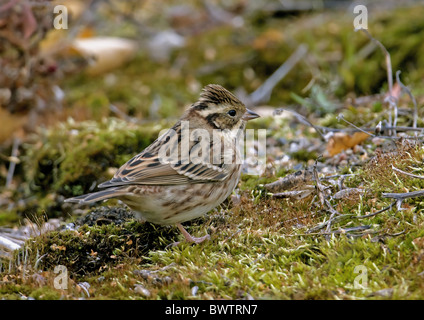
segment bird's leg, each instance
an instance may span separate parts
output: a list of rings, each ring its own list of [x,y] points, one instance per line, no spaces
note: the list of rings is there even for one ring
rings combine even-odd
[[[203,241],[211,239],[209,238],[211,237],[207,234],[206,236],[200,237],[199,238],[191,236],[184,228],[180,223],[178,223],[176,224],[178,228],[184,236],[187,242],[194,243],[198,244],[203,242]]]

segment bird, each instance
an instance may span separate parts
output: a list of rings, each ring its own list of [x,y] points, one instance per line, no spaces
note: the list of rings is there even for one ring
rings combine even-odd
[[[160,225],[176,225],[187,242],[197,244],[211,238],[208,234],[202,237],[193,237],[185,229],[181,223],[203,216],[227,199],[238,183],[242,168],[241,151],[238,144],[243,137],[247,122],[260,116],[246,107],[234,94],[218,84],[208,84],[201,90],[198,100],[189,106],[177,122],[150,145],[119,168],[111,180],[98,185],[99,191],[67,199],[64,202],[84,204],[115,198],[120,200],[133,210],[137,219]]]

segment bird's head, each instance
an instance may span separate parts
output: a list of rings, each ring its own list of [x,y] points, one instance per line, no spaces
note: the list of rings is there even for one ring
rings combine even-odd
[[[252,111],[246,108],[244,104],[234,95],[223,87],[216,84],[209,84],[203,88],[198,101],[192,105],[190,109],[197,114],[205,119],[208,124],[214,129],[229,130],[244,128],[246,121],[259,117],[259,115]]]

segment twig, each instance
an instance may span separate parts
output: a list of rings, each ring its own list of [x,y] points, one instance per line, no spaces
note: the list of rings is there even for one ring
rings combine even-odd
[[[355,216],[352,214],[346,214],[342,215],[334,216],[333,218],[326,221],[308,230],[308,234],[311,233],[312,233],[325,227],[330,223],[330,224],[338,222],[350,217]]]
[[[393,170],[398,172],[404,174],[413,178],[424,179],[424,176],[417,175],[406,172],[397,168],[392,165],[392,168]]]
[[[340,213],[336,210],[335,210],[327,199],[324,199],[324,201],[328,209],[331,213],[328,224],[327,224],[325,232],[328,233],[331,231],[331,226],[334,216],[338,215],[339,217],[340,215]],[[326,240],[329,240],[329,236],[327,234],[326,236]]]
[[[354,227],[348,228],[340,228],[337,230],[330,231],[326,232],[318,233],[298,234],[301,235],[326,235],[326,236],[334,234],[346,234],[349,232],[355,232],[359,231],[366,230],[370,229],[372,227],[369,225],[363,225],[361,226]]]
[[[415,191],[403,193],[382,193],[382,197],[385,198],[392,198],[396,200],[395,202],[397,206],[397,210],[402,210],[401,207],[402,203],[405,199],[419,197],[424,196],[424,190],[417,190],[419,191]]]
[[[352,176],[354,176],[354,174],[337,174],[335,175],[325,176],[320,179],[323,180],[338,178],[344,178]]]
[[[324,200],[325,204],[332,215],[341,215],[338,211],[334,209],[330,202],[326,199]]]
[[[275,193],[283,190],[298,189],[307,185],[312,182],[313,174],[312,170],[308,169],[303,169],[305,170],[300,170],[288,175],[283,178],[279,178],[277,181],[264,185],[264,188],[271,192]]]
[[[392,208],[396,203],[396,201],[392,203],[388,206],[380,210],[370,214],[359,216],[355,216],[354,218],[358,219],[362,219],[372,217],[383,212],[388,210]]]
[[[352,233],[348,233],[347,229],[337,229],[339,230],[335,230],[328,232],[319,232],[311,233],[295,234],[285,235],[290,237],[303,236],[326,236],[334,234],[344,234],[349,237],[363,237],[361,236],[377,233],[380,231],[370,230],[368,231],[370,232]],[[358,230],[362,230],[359,228],[362,226],[358,227],[348,228],[351,229],[358,228]],[[367,231],[368,229],[363,228]],[[351,232],[350,229],[349,232]]]
[[[417,103],[415,98],[412,94],[409,88],[404,85],[401,81],[399,76],[401,72],[399,69],[396,73],[396,80],[397,82],[404,91],[408,94],[414,105],[413,125],[413,128],[416,128],[417,126],[418,111],[417,107]]]
[[[397,121],[397,116],[398,112],[396,103],[394,98],[392,94],[393,86],[393,77],[391,61],[390,53],[388,51],[381,42],[376,39],[371,35],[367,29],[361,28],[363,29],[359,29],[364,32],[369,39],[377,44],[383,52],[385,56],[387,72],[388,90],[388,98],[387,100],[392,108],[393,108],[394,114],[394,118],[392,123],[392,120],[391,113],[389,113],[389,124],[394,126],[392,127],[396,127]],[[396,133],[394,130],[393,135]]]
[[[318,158],[319,159],[321,156],[319,156],[315,161],[315,163],[313,169],[313,176],[315,180],[316,184],[316,188],[318,196],[320,200],[322,206],[324,206],[325,202],[325,194],[324,196],[325,187],[322,185],[318,176],[317,169],[316,170]]]
[[[371,133],[366,131],[366,129],[363,129],[356,126],[352,123],[345,119],[343,115],[341,114],[339,114],[338,119],[339,121],[340,119],[344,121],[355,128],[357,130],[364,133],[369,135],[373,137],[377,137],[376,135],[372,134]],[[412,140],[417,140],[417,136],[411,137],[387,136],[378,136],[380,138],[384,139],[397,140],[401,140],[401,139],[405,140],[409,140],[414,139]],[[417,130],[422,131],[423,129],[412,128],[408,128],[408,130],[417,131]],[[391,129],[396,129],[399,127],[394,126],[392,127],[387,127],[384,129],[393,128]],[[405,127],[401,127],[404,128],[405,130]]]
[[[315,126],[315,127],[328,132],[351,132],[366,131],[366,132],[375,130],[375,128],[356,128],[358,127],[352,128],[334,128],[322,126]],[[396,131],[401,132],[411,131],[420,132],[424,130],[424,128],[418,128],[403,126],[395,126],[397,127],[389,126],[386,126],[382,127],[382,130],[389,130],[396,129]],[[379,136],[380,138],[385,136]],[[393,139],[395,137],[389,137]]]
[[[403,193],[382,193],[382,197],[385,198],[392,198],[398,200],[406,200],[404,199],[419,197],[424,196],[424,190],[418,190],[416,191],[409,192]]]
[[[398,201],[395,201],[388,206],[380,210],[373,213],[367,215],[357,216],[356,216],[352,214],[344,214],[342,215],[340,214],[336,216],[335,214],[330,217],[330,219],[308,230],[308,234],[310,234],[319,230],[336,222],[338,222],[346,218],[350,217],[354,219],[360,219],[369,218],[388,210],[392,208],[397,202]],[[324,233],[319,233],[322,234]]]
[[[293,200],[300,200],[310,195],[313,191],[313,190],[306,189],[304,190],[295,190],[282,192],[276,193],[271,193],[272,197],[277,198],[289,198]]]
[[[405,230],[402,231],[397,233],[392,234],[386,233],[379,235],[378,235],[371,239],[371,242],[377,242],[382,240],[386,238],[387,237],[395,237],[401,235],[405,233]]]
[[[272,91],[279,81],[281,81],[288,73],[303,57],[307,53],[308,47],[304,44],[300,44],[297,48],[293,54],[267,79],[261,86],[252,93],[251,93],[249,98],[251,104],[255,105],[259,103],[268,101],[270,97]]]
[[[348,124],[352,126],[359,131],[369,135],[373,137],[375,137],[375,135],[364,130],[358,127],[344,118],[343,114],[339,114],[337,118],[338,121],[342,120]]]
[[[310,122],[302,115],[292,110],[284,108],[279,108],[274,111],[274,115],[278,115],[285,111],[292,113],[298,120],[298,121],[315,129],[315,130],[321,137],[324,141],[328,141],[325,136],[321,130],[325,132],[363,132],[373,137],[377,136],[369,132],[373,130],[374,132],[375,128],[361,128],[346,120],[342,114],[339,114],[338,119],[344,121],[354,128],[346,128],[340,129],[314,125]],[[395,126],[397,127],[390,126],[386,126],[381,129],[388,130],[393,130],[405,132],[406,131],[413,131],[420,132],[424,131],[424,128],[417,128],[401,126]],[[401,139],[412,139],[416,140],[418,137],[407,137],[387,136],[379,135],[378,137],[382,139],[398,140]]]
[[[9,165],[9,167],[6,180],[6,188],[9,188],[12,182],[13,177],[16,165],[16,161],[11,161]],[[13,143],[11,155],[11,159],[16,158],[17,158],[18,150],[20,144],[20,140],[17,138],[15,138]]]
[[[242,231],[242,229],[237,229],[236,232],[232,233],[231,235],[224,239],[223,243],[224,243],[229,240],[231,239]]]
[[[390,96],[392,92],[393,82],[393,77],[392,72],[391,59],[390,54],[381,42],[373,37],[369,32],[367,29],[362,28],[361,31],[364,32],[369,39],[377,44],[383,52],[385,54],[387,71],[388,89]]]
[[[322,132],[318,129],[318,127],[314,125],[310,122],[302,115],[292,110],[284,108],[279,108],[275,110],[274,110],[273,114],[275,115],[279,115],[284,111],[286,111],[292,113],[298,120],[300,122],[306,125],[310,126],[315,129],[315,130],[321,137],[325,142],[326,140],[326,139]]]

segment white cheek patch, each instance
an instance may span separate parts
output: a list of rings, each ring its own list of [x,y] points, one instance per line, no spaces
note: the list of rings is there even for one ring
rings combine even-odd
[[[202,110],[196,110],[197,113],[201,116],[205,118],[210,112],[208,109],[204,109]]]
[[[211,110],[212,108],[211,104],[208,104],[208,108],[200,110],[196,110],[198,114],[205,118],[209,115],[211,114]],[[223,112],[221,111],[225,109],[225,106],[219,105],[213,105],[214,110],[217,106],[219,106],[221,110],[217,110],[214,112]]]

